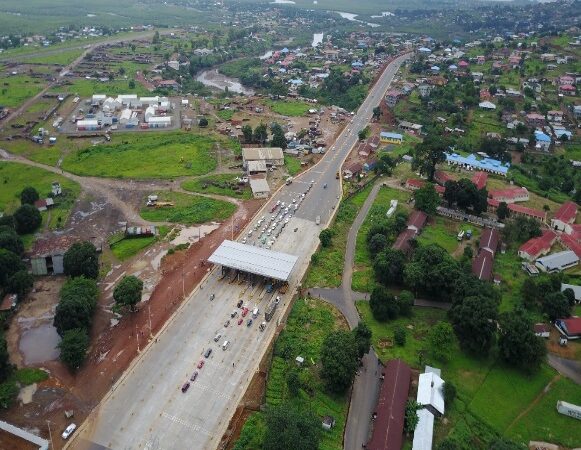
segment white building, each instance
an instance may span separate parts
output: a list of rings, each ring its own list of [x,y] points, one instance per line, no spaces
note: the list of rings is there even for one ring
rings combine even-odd
[[[171,116],[153,116],[155,117],[150,117],[148,121],[149,127],[154,128],[165,128],[171,126]]]
[[[432,450],[434,421],[435,417],[439,417],[445,413],[444,388],[445,383],[440,377],[441,370],[439,369],[426,366],[425,373],[419,375],[417,402],[424,407],[417,412],[419,420],[414,432],[412,450]]]

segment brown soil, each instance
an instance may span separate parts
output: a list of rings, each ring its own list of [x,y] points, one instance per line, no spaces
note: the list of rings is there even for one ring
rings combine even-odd
[[[85,364],[77,374],[72,374],[58,361],[45,362],[42,366],[51,372],[51,378],[40,384],[31,404],[4,411],[0,414],[2,419],[21,427],[37,427],[43,437],[48,438],[47,420],[51,421],[55,448],[61,448],[64,443],[60,438],[60,432],[71,422],[64,417],[64,410],[73,409],[75,423],[80,424],[130,364],[137,354],[137,346],[143,348],[149,340],[149,319],[154,334],[158,331],[183,301],[182,282],[186,293],[190,292],[202,279],[211,268],[207,265],[202,265],[223,240],[231,238],[231,229],[233,220],[237,228],[242,230],[263,203],[259,199],[242,202],[235,215],[201,241],[191,245],[189,249],[164,258],[161,268],[161,278],[155,287],[146,307],[135,313],[125,315],[115,327],[111,328],[111,313],[107,310],[111,292],[102,295],[91,332],[91,347]],[[51,293],[52,301],[58,296]],[[33,308],[42,308],[40,303]],[[11,345],[16,345],[13,337]]]

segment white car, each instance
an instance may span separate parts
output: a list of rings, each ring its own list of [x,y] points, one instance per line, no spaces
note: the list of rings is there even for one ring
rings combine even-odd
[[[286,218],[284,222],[286,225],[288,223],[290,219],[288,218]]]
[[[292,200],[293,205],[294,204],[298,201],[297,200],[296,198]]]
[[[251,237],[253,233],[253,230],[250,230],[248,234],[248,237]]]
[[[278,201],[277,199],[276,206],[279,206],[281,203],[279,199]]]
[[[68,439],[68,438],[76,429],[76,424],[72,423],[63,431],[62,435],[61,435],[64,440]]]
[[[244,244],[248,241],[247,240],[246,238],[243,238],[241,242]]]

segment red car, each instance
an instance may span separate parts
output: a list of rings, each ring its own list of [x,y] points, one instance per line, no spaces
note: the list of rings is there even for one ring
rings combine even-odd
[[[205,361],[204,360],[200,360],[200,361],[197,366],[198,369],[201,369],[204,365]]]
[[[238,321],[238,325],[241,325],[243,322],[243,318],[240,318]]]
[[[181,390],[184,394],[189,388],[190,386],[190,384],[191,383],[187,382],[183,384],[181,388]]]
[[[245,317],[247,314],[249,310],[247,309],[249,308],[244,307],[242,313],[242,317]]]
[[[276,210],[278,205],[275,204],[275,206],[274,204],[270,211],[272,213]]]

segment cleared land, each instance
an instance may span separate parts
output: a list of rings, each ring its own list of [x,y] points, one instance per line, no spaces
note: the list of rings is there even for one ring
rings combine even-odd
[[[348,397],[344,395],[338,396],[327,393],[319,375],[321,347],[325,338],[333,331],[347,328],[343,318],[335,308],[324,302],[313,299],[299,299],[294,304],[285,329],[276,341],[273,358],[266,387],[266,406],[274,406],[287,402],[294,404],[300,408],[310,408],[321,417],[332,415],[336,420],[336,425],[332,430],[323,432],[323,437],[318,449],[327,450],[337,450],[342,449],[343,432],[348,408]],[[247,420],[235,449],[260,448],[265,431],[265,426],[263,413],[255,413]],[[294,397],[288,392],[286,377],[293,370],[298,370],[302,386],[298,396]],[[306,361],[302,369],[296,369],[295,355],[302,355]]]
[[[139,214],[146,220],[154,222],[163,222],[180,223],[188,225],[193,224],[199,224],[214,221],[221,221],[231,216],[236,211],[236,206],[232,203],[199,196],[172,192],[157,192],[160,201],[174,202],[174,206],[162,207],[157,208],[149,207],[143,207]]]
[[[289,117],[297,117],[305,115],[309,110],[316,107],[303,102],[297,102],[275,101],[267,101],[266,103],[275,113]]]
[[[181,185],[182,188],[188,191],[194,192],[214,194],[245,199],[249,199],[253,196],[249,185],[238,185],[235,174],[220,174],[191,180],[184,181]]]
[[[65,157],[63,164],[63,169],[79,175],[121,178],[136,178],[140,179],[155,178],[168,178],[191,175],[202,175],[210,172],[216,168],[216,160],[211,151],[218,142],[211,137],[200,135],[171,133],[135,133],[114,135],[111,143],[98,145],[74,152]]]
[[[45,86],[45,85],[42,81],[26,75],[17,74],[4,78],[0,83],[0,105],[12,108],[19,106],[21,103],[39,93]]]

